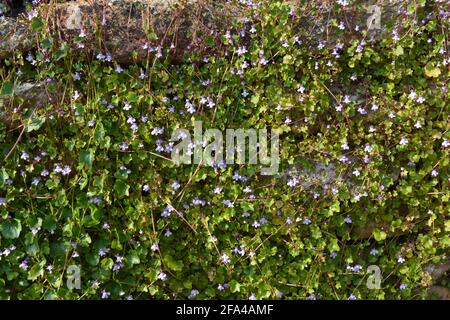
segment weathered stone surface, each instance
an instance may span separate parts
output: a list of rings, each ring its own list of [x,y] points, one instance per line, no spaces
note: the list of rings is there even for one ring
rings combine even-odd
[[[219,30],[229,27],[232,18],[243,19],[249,15],[244,6],[233,5],[228,0],[103,0],[93,1],[79,0],[60,3],[50,2],[39,7],[39,12],[47,21],[49,26],[61,40],[73,39],[81,34],[85,36],[83,43],[85,49],[92,52],[107,51],[120,63],[142,62],[148,57],[158,53],[160,48],[171,48],[170,56],[176,60],[185,51],[211,50],[218,44]],[[300,18],[299,27],[307,34],[325,35],[326,45],[331,45],[336,42],[337,37],[332,33],[336,30],[330,23],[330,19],[334,18],[340,21],[345,21],[347,30],[357,27],[370,29],[371,38],[384,32],[388,23],[397,18],[397,12],[403,1],[371,1],[356,1],[344,9],[344,13],[339,16],[334,15],[333,2],[316,3],[322,5],[321,14],[314,19]],[[0,23],[0,60],[6,57],[14,51],[26,51],[34,46],[33,37],[25,26],[26,22],[3,17]],[[304,5],[298,0],[285,0],[294,7]],[[213,45],[207,46],[204,42],[208,36],[212,36]],[[96,31],[100,36],[100,42],[95,35]],[[317,40],[323,36],[312,37]]]
[[[425,271],[429,273],[434,283],[447,273],[450,269],[450,256],[447,256],[445,261],[439,264],[432,264],[428,265],[425,269]]]
[[[450,288],[445,287],[441,286],[431,286],[427,291],[428,298],[433,299],[446,300],[450,300]]]
[[[16,51],[25,51],[29,50],[33,48],[35,44],[33,37],[34,37],[33,33],[29,31],[29,30],[24,22],[16,19],[2,16],[0,16],[0,59],[6,58],[12,55]]]
[[[217,37],[217,31],[226,25],[232,17],[238,17],[236,7],[228,6],[227,1],[191,0],[187,1],[175,0],[135,0],[131,1],[123,0],[106,1],[101,0],[92,2],[80,1],[52,5],[41,8],[41,12],[47,21],[51,29],[58,33],[63,40],[73,39],[81,34],[85,35],[83,45],[86,50],[97,52],[109,52],[114,60],[120,63],[142,62],[154,54],[162,53],[163,48],[171,48],[171,57],[176,57],[188,49],[200,50],[205,47],[205,38],[210,35]],[[99,32],[102,43],[101,47],[94,33]]]

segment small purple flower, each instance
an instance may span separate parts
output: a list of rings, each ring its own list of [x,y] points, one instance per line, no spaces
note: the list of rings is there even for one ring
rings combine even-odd
[[[227,264],[231,261],[230,260],[229,256],[225,253],[221,256],[220,260],[225,264]]]
[[[102,290],[101,293],[101,298],[104,299],[108,299],[110,297],[111,293],[106,291],[107,290]]]
[[[159,279],[163,281],[166,281],[167,279],[167,275],[162,271],[161,270],[157,277]]]
[[[70,166],[66,165],[65,165],[61,172],[63,176],[64,176],[68,175],[71,171],[71,170]]]
[[[193,299],[195,297],[199,294],[199,291],[195,289],[191,290],[191,291],[188,297],[189,299]]]
[[[121,269],[124,265],[123,263],[117,263],[113,265],[113,271],[117,271]]]
[[[28,267],[29,257],[26,257],[21,263],[19,266],[19,268],[23,269],[21,270],[26,270]]]

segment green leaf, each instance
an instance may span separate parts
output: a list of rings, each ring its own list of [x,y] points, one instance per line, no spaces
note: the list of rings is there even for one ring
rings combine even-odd
[[[80,163],[87,166],[88,168],[92,168],[93,161],[94,159],[94,153],[92,149],[88,150],[83,150],[80,152],[79,159]]]
[[[45,121],[46,119],[45,117],[41,117],[35,116],[33,115],[29,120],[27,128],[27,132],[31,132],[39,129]]]
[[[9,176],[5,169],[6,168],[2,168],[0,171],[0,188],[3,188],[6,184],[6,182],[9,178]]]
[[[260,99],[260,95],[258,94],[256,94],[252,96],[251,99],[251,103],[255,105],[257,105]]]
[[[398,45],[394,51],[394,55],[397,56],[403,55],[404,54],[404,50],[402,46]]]
[[[132,254],[130,254],[127,259],[129,263],[133,265],[138,264],[140,263],[140,259],[138,255],[134,253]]]
[[[425,67],[425,74],[427,77],[431,77],[435,78],[439,76],[441,74],[441,70],[437,67],[434,67],[432,63],[428,63]]]
[[[240,292],[240,285],[237,281],[233,279],[233,280],[230,281],[229,286],[230,284],[230,289],[232,293],[239,292]]]
[[[45,264],[45,260],[41,262],[36,264],[32,267],[28,273],[28,280],[33,281],[34,281],[39,277],[43,276],[44,275],[44,271],[43,268]]]
[[[373,232],[373,235],[376,241],[382,241],[386,239],[387,235],[384,231],[377,229],[376,228]]]
[[[64,42],[57,51],[56,50],[55,57],[56,61],[58,61],[65,57],[66,57],[67,53],[67,43]]]
[[[44,24],[41,18],[37,17],[34,17],[32,20],[32,21],[31,25],[32,29],[36,31],[41,29],[42,28]]]
[[[50,37],[51,38],[46,38],[42,40],[41,45],[44,49],[49,49],[51,48],[53,43],[53,39]]]
[[[168,268],[174,271],[182,271],[183,267],[183,262],[181,261],[175,260],[172,256],[168,255],[166,255],[165,257],[164,255],[164,260]]]
[[[129,195],[129,190],[130,186],[123,181],[118,179],[115,183],[114,186],[115,191],[116,191],[120,198],[121,197],[128,197]]]
[[[155,41],[159,38],[158,37],[154,29],[153,28],[149,28],[148,33],[148,40],[151,42]]]
[[[288,65],[293,63],[293,57],[290,55],[285,55],[283,58],[283,64],[288,64]]]
[[[14,87],[12,83],[8,81],[4,82],[3,83],[1,93],[2,96],[12,96],[14,89]]]
[[[17,239],[19,236],[21,232],[22,228],[20,220],[16,219],[11,219],[3,222],[0,226],[2,236],[7,239]]]

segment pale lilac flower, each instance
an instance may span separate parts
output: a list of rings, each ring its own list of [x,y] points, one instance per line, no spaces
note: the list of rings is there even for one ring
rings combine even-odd
[[[26,270],[28,267],[29,257],[26,257],[21,263],[19,266],[19,268],[20,268],[24,270]]]
[[[175,181],[171,184],[173,185],[171,185],[174,190],[178,190],[180,187],[181,186],[179,182],[177,181]]]
[[[226,199],[224,201],[223,199],[223,203],[226,207],[230,208],[233,208],[234,207],[234,203],[230,200]]]
[[[79,72],[75,72],[74,76],[73,74],[73,79],[76,81],[81,80],[81,76]]]
[[[256,220],[254,220],[254,222],[252,224],[253,227],[256,228],[260,227],[260,222]]]
[[[288,180],[287,185],[290,187],[294,187],[298,185],[300,181],[299,180],[298,178],[294,177],[292,177],[292,178]]]
[[[241,46],[241,48],[240,46],[236,52],[238,56],[241,56],[248,52],[245,46]]]
[[[404,137],[402,137],[399,143],[401,145],[407,145],[408,144],[408,140]]]
[[[199,294],[199,291],[195,289],[191,290],[191,291],[188,297],[189,299],[193,299],[195,297]]]
[[[127,143],[126,142],[122,142],[119,146],[119,148],[123,151],[127,150],[129,147]]]
[[[348,224],[351,224],[352,222],[352,220],[350,216],[348,215],[344,218],[344,222]]]
[[[417,93],[415,91],[411,90],[408,96],[409,99],[414,100],[416,99],[417,95]]]
[[[124,105],[123,109],[127,111],[131,109],[132,108],[131,104],[130,104],[126,101],[124,104]]]
[[[71,170],[70,166],[66,165],[65,165],[61,172],[63,176],[64,176],[68,175],[71,171]]]
[[[162,128],[155,127],[151,132],[151,135],[160,135],[164,133],[164,129]]]
[[[119,65],[117,65],[116,68],[116,72],[120,74],[121,73],[125,70]]]
[[[24,160],[28,160],[29,158],[29,154],[27,152],[23,151],[22,152],[20,158]]]
[[[342,149],[345,150],[349,150],[348,142],[346,140],[341,146]]]
[[[349,0],[338,0],[336,1],[337,3],[338,4],[345,7],[346,6],[349,4],[348,1]]]
[[[31,10],[27,12],[27,16],[29,20],[31,20],[36,17],[38,17],[38,13],[36,9],[31,9]]]
[[[166,281],[167,279],[167,275],[162,271],[160,271],[157,277],[159,280]]]
[[[101,298],[104,299],[108,299],[110,297],[111,293],[106,291],[107,290],[102,290],[101,293]]]
[[[106,57],[102,53],[98,53],[96,56],[97,59],[101,61],[104,61]]]
[[[38,226],[36,227],[31,228],[31,231],[33,235],[35,235],[40,231],[41,227]]]
[[[192,103],[188,100],[186,100],[185,107],[188,113],[192,114],[196,112],[196,110]]]
[[[116,263],[113,265],[113,269],[111,270],[116,271],[117,271],[121,269],[122,267],[123,269],[124,264],[122,263]]]
[[[220,257],[220,259],[222,263],[227,264],[231,261],[230,260],[229,256],[225,253]]]

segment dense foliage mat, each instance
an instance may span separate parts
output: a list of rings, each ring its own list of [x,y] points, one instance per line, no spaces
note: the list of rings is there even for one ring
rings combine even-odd
[[[45,24],[34,11],[30,16],[30,27],[37,32],[38,50],[5,58],[0,67],[1,93],[0,153],[0,299],[210,299],[279,299],[412,299],[424,297],[433,280],[425,267],[439,262],[449,250],[449,101],[448,8],[443,1],[403,1],[393,23],[384,25],[384,32],[375,33],[344,19],[350,0],[330,3],[331,15],[321,17],[320,1],[302,4],[294,9],[278,1],[239,1],[248,18],[231,23],[216,42],[213,36],[206,35],[211,55],[185,54],[183,63],[171,65],[171,48],[158,47],[158,38],[149,31],[149,58],[146,64],[122,66],[109,59],[108,52],[84,53],[83,49],[84,34],[80,34],[76,43],[66,43],[48,32]],[[260,175],[261,165],[175,165],[170,158],[174,142],[169,140],[175,128],[193,129],[195,120],[203,120],[203,129],[276,128],[280,130],[280,171],[275,176]],[[53,100],[39,106],[15,95],[15,89],[25,82],[38,84]],[[80,270],[80,287],[67,285],[74,270]],[[316,21],[320,24],[313,34],[307,27]],[[382,280],[379,287],[367,284],[376,283],[377,269]]]

